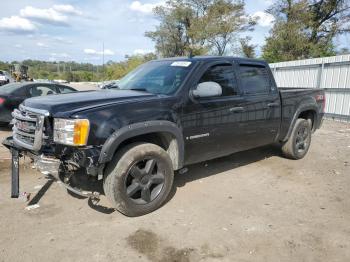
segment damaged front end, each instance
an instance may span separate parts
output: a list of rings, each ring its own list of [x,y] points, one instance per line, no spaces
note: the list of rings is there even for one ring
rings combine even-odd
[[[83,196],[97,196],[93,191],[83,190],[77,182],[81,180],[78,176],[94,181],[103,179],[103,170],[104,166],[99,164],[98,160],[100,154],[101,148],[97,146],[86,146],[81,144],[78,146],[72,146],[56,143],[53,138],[60,133],[55,131],[54,120],[47,111],[29,108],[21,105],[19,110],[13,111],[13,136],[7,138],[3,141],[3,145],[11,151],[12,157],[12,182],[11,197],[16,199],[19,195],[19,159],[25,156],[29,157],[32,161],[34,167],[38,169],[43,175],[50,175],[62,182],[65,187],[76,194]],[[68,132],[72,129],[67,128]]]

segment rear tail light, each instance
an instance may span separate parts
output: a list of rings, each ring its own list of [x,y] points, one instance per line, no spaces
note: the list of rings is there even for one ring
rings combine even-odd
[[[316,101],[318,102],[322,102],[322,112],[325,112],[325,107],[326,99],[325,95],[317,95],[316,97]]]
[[[0,97],[0,105],[5,103],[6,100],[5,99]]]

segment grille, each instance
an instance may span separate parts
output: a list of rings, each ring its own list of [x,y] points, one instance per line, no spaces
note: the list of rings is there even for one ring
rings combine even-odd
[[[13,138],[16,144],[24,148],[29,149],[35,151],[39,151],[42,146],[42,142],[44,138],[44,124],[45,116],[49,115],[47,111],[34,109],[26,107],[21,105],[19,109],[15,109],[12,115],[14,119],[13,124]]]

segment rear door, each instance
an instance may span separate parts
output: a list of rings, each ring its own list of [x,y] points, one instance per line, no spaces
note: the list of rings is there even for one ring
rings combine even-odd
[[[241,136],[244,142],[244,148],[248,149],[273,143],[277,136],[281,120],[281,111],[280,96],[275,84],[270,70],[266,64],[257,62],[251,62],[247,63],[238,63],[236,68],[239,76],[240,89],[242,90],[245,100],[245,110],[242,121],[246,127],[241,129],[245,131]]]

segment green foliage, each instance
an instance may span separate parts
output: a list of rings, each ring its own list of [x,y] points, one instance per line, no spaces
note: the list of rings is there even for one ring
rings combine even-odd
[[[337,35],[348,32],[348,29],[343,26],[350,21],[350,6],[348,1],[342,0],[277,0],[268,11],[275,17],[276,23],[270,32],[270,36],[266,38],[266,43],[262,49],[263,53],[262,57],[269,62],[275,62],[327,56],[335,55],[336,53],[333,41]]]
[[[25,60],[21,63],[29,67],[28,73],[30,78],[39,79],[47,79],[51,80],[58,79],[63,79],[72,82],[91,81],[114,80],[122,77],[141,64],[157,58],[154,54],[150,53],[151,54],[142,55],[126,56],[125,61],[117,62],[109,61],[104,67],[100,65],[95,65],[87,63],[65,62],[49,62],[33,60]],[[20,63],[16,61],[9,63],[0,61],[0,70],[8,71],[11,64]]]
[[[169,0],[165,6],[160,6],[155,8],[154,12],[160,23],[153,32],[146,32],[146,36],[153,40],[158,54],[163,57],[194,55],[205,54],[209,52],[218,55],[224,55],[228,46],[238,39],[238,34],[253,29],[256,21],[248,17],[244,10],[244,1],[220,0]]]
[[[150,53],[143,56],[141,55],[130,56],[126,56],[126,60],[122,62],[114,63],[109,63],[109,64],[106,69],[106,73],[107,79],[120,79],[132,70],[142,64],[151,60],[157,59],[156,58],[155,54]]]
[[[251,37],[250,37],[246,36],[248,37],[242,38],[239,40],[240,44],[240,48],[242,56],[248,58],[255,58],[256,56],[255,51],[256,45],[254,45],[250,43],[251,39]]]

